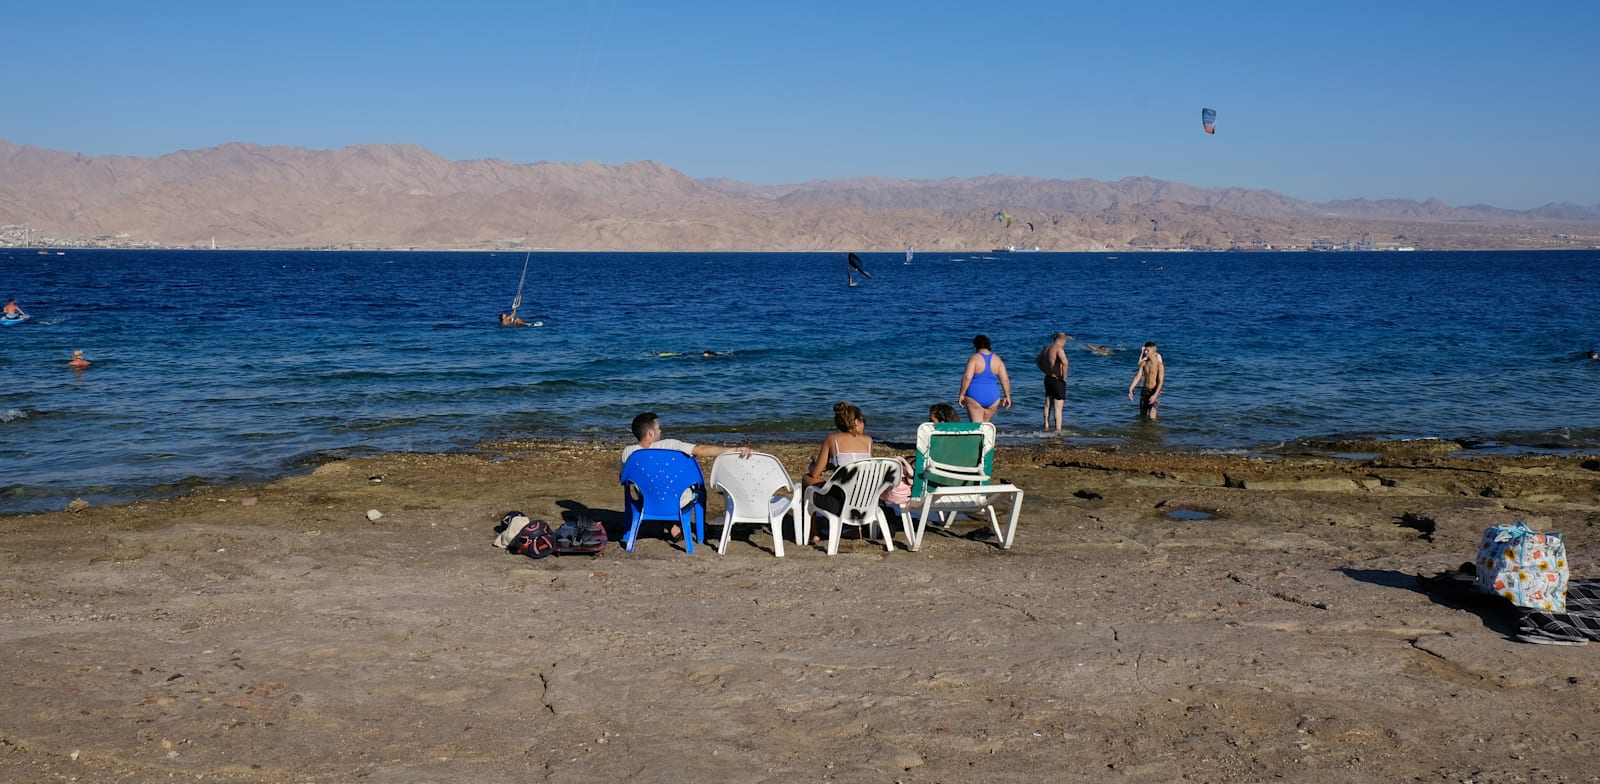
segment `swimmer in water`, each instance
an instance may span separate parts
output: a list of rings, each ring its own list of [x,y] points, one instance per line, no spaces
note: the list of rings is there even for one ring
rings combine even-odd
[[[1084,343],[1083,346],[1091,353],[1101,356],[1109,356],[1113,353],[1110,348],[1102,345],[1098,345],[1090,343]]]
[[[84,357],[82,350],[74,350],[71,358],[67,364],[70,367],[76,370],[81,370],[90,367],[91,362]]]

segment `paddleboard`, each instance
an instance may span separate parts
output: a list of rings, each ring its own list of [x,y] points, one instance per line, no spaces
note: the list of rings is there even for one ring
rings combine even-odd
[[[11,326],[22,323],[30,318],[26,313],[18,316],[0,316],[0,326]]]

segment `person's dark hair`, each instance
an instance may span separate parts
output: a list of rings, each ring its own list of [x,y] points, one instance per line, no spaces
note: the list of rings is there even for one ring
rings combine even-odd
[[[991,349],[991,341],[986,335],[980,334],[973,338],[973,345],[975,350],[980,350]]]
[[[1153,341],[1147,341],[1144,345],[1145,348],[1152,348],[1157,347],[1157,344]]]
[[[657,414],[650,412],[645,412],[640,414],[633,419],[631,425],[631,431],[636,439],[641,440],[650,429],[653,424],[658,420]]]
[[[934,404],[930,407],[929,414],[931,420],[935,422],[955,422],[959,421],[957,412],[954,407],[947,403],[942,402]]]
[[[864,414],[859,407],[844,401],[839,401],[834,406],[834,421],[837,429],[841,432],[848,432],[856,421],[865,422]]]

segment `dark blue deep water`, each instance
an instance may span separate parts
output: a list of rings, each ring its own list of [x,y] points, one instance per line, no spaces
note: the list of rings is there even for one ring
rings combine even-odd
[[[521,254],[365,252],[67,251],[61,256],[0,249],[0,297],[14,296],[35,318],[0,330],[0,512],[54,508],[79,495],[97,503],[177,490],[199,480],[258,480],[300,469],[318,455],[471,448],[484,440],[521,436],[622,438],[634,413],[655,409],[670,434],[724,441],[813,438],[831,427],[831,403],[844,398],[862,406],[878,439],[907,441],[931,402],[954,400],[972,335],[986,332],[1010,367],[1017,405],[996,420],[1008,441],[1041,440],[1042,379],[1031,360],[1055,329],[1071,334],[1067,442],[1110,442],[1171,449],[1246,450],[1347,437],[1468,439],[1479,449],[1559,452],[1600,448],[1600,363],[1578,358],[1600,342],[1595,320],[1600,252],[935,254],[862,254],[872,278],[849,289],[842,254],[687,254],[545,253],[533,255],[522,316],[544,320],[540,328],[499,328],[494,314],[509,307],[525,257]],[[1139,423],[1125,393],[1144,340],[1160,343],[1169,377],[1159,424]],[[80,375],[64,365],[78,347],[95,363]],[[1111,358],[1085,352],[1086,341],[1119,349]]]

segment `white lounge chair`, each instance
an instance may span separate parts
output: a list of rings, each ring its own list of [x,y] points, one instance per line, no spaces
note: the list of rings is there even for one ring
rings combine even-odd
[[[918,509],[914,531],[910,537],[910,550],[919,550],[930,515],[938,515],[941,527],[947,527],[958,512],[984,512],[1002,550],[1012,547],[1024,492],[1011,484],[990,484],[996,435],[993,423],[979,423],[923,423],[918,427],[916,456],[911,499],[904,508],[903,525],[911,530],[911,509]],[[1009,521],[1003,531],[994,508],[994,501],[1010,499]]]
[[[876,526],[880,529],[886,551],[893,551],[893,536],[886,516],[878,504],[882,494],[904,479],[901,461],[894,458],[869,458],[840,466],[825,483],[806,489],[803,495],[801,539],[808,539],[814,515],[821,514],[829,523],[828,555],[837,554],[843,525]],[[908,520],[902,515],[908,545],[913,542]]]
[[[755,453],[746,459],[729,452],[717,457],[712,466],[709,482],[713,490],[722,493],[725,510],[718,553],[725,554],[734,524],[753,523],[768,526],[772,531],[774,556],[784,557],[783,518],[792,512],[799,531],[799,486],[793,482],[779,460],[771,454]],[[777,495],[786,489],[790,495]]]

